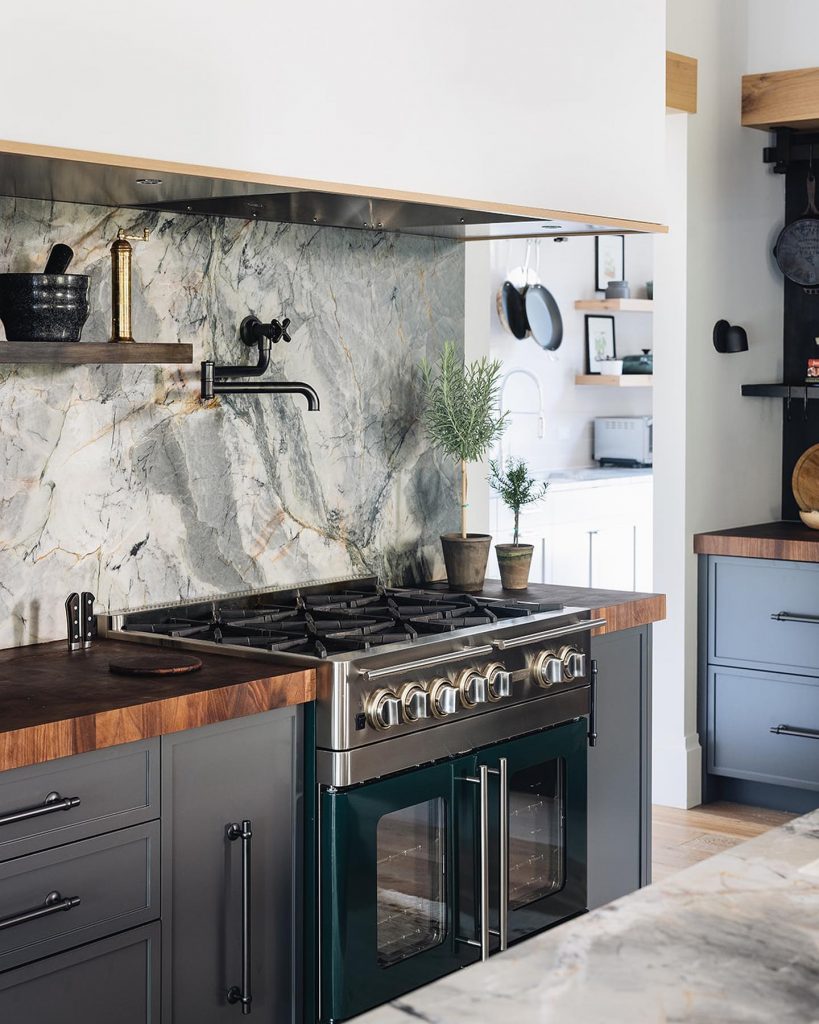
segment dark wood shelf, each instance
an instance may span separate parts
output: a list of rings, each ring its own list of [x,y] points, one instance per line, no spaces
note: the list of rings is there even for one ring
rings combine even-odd
[[[0,364],[23,363],[70,365],[89,364],[148,364],[157,363],[190,364],[193,360],[193,345],[185,343],[154,343],[12,342],[0,341]]]
[[[748,384],[742,385],[741,394],[746,397],[770,397],[800,400],[810,400],[819,399],[819,384],[796,384],[772,383],[770,384]]]

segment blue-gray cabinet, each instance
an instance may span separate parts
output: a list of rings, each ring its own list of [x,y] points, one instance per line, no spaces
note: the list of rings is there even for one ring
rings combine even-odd
[[[703,800],[725,799],[800,812],[819,806],[819,564],[711,555],[700,557],[699,729],[704,755]]]
[[[253,1017],[278,1024],[295,1024],[301,1011],[301,896],[303,708],[288,707],[196,729],[0,773],[0,1022],[59,1024],[218,1024],[242,1017],[242,1006],[227,998],[232,986],[241,995],[251,990]],[[252,835],[231,837],[230,825],[246,823]]]
[[[644,626],[593,637],[591,651],[597,670],[596,697],[596,744],[588,750],[588,903],[590,910],[650,883],[651,854],[651,626]]]

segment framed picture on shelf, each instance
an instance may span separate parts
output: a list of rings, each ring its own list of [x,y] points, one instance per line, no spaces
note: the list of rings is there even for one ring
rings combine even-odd
[[[625,280],[624,255],[624,235],[602,235],[595,238],[595,291],[605,291],[609,282]]]
[[[603,360],[616,358],[615,331],[615,317],[610,315],[595,315],[585,315],[586,361],[586,374],[599,374],[604,371],[598,364]]]

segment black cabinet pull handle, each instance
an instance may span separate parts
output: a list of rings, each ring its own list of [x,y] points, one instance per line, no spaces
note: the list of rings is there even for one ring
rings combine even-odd
[[[593,659],[591,663],[590,686],[590,707],[588,723],[588,743],[589,747],[595,747],[598,737],[596,725],[597,709],[598,669],[597,659]]]
[[[62,798],[58,792],[52,791],[45,798],[43,804],[0,816],[0,826],[35,818],[58,811],[65,811],[78,806],[81,802],[79,798],[75,797]]]
[[[782,622],[791,622],[812,624],[819,625],[819,615],[792,613],[785,611],[781,611],[771,614],[771,619]]]
[[[778,735],[782,735],[819,740],[819,730],[809,729],[811,728],[796,727],[784,724],[780,724],[770,728],[770,732]]]
[[[229,841],[242,840],[242,937],[241,941],[242,951],[242,986],[231,986],[227,993],[227,999],[230,1004],[241,1003],[242,1015],[249,1015],[251,1011],[251,944],[252,940],[251,927],[251,849],[252,829],[250,820],[244,819],[241,824],[233,823],[227,826],[226,834]]]
[[[81,900],[77,897],[63,898],[58,891],[52,891],[46,897],[42,905],[32,909],[4,919],[0,919],[0,930],[13,927],[48,916],[61,911],[68,911],[80,904]]]

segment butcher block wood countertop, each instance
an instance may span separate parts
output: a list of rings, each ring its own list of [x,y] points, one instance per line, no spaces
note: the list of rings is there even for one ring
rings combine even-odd
[[[602,617],[607,619],[606,625],[595,630],[592,635],[601,635],[653,623],[666,617],[666,595],[624,591],[619,591],[530,583],[526,590],[516,591],[503,590],[499,580],[487,580],[479,596],[488,598],[527,601],[551,601],[590,610],[593,618]],[[435,583],[434,589],[447,589],[445,583]]]
[[[734,556],[808,562],[819,562],[819,531],[813,530],[798,522],[780,521],[697,534],[694,538],[694,550],[696,554]]]
[[[65,641],[0,650],[0,771],[227,720],[315,700],[316,670],[289,667],[268,660],[197,653],[204,666],[197,671],[179,675],[133,677],[111,674],[108,665],[119,657],[132,658],[139,651],[156,652],[159,648],[100,638],[87,650],[70,653]]]

